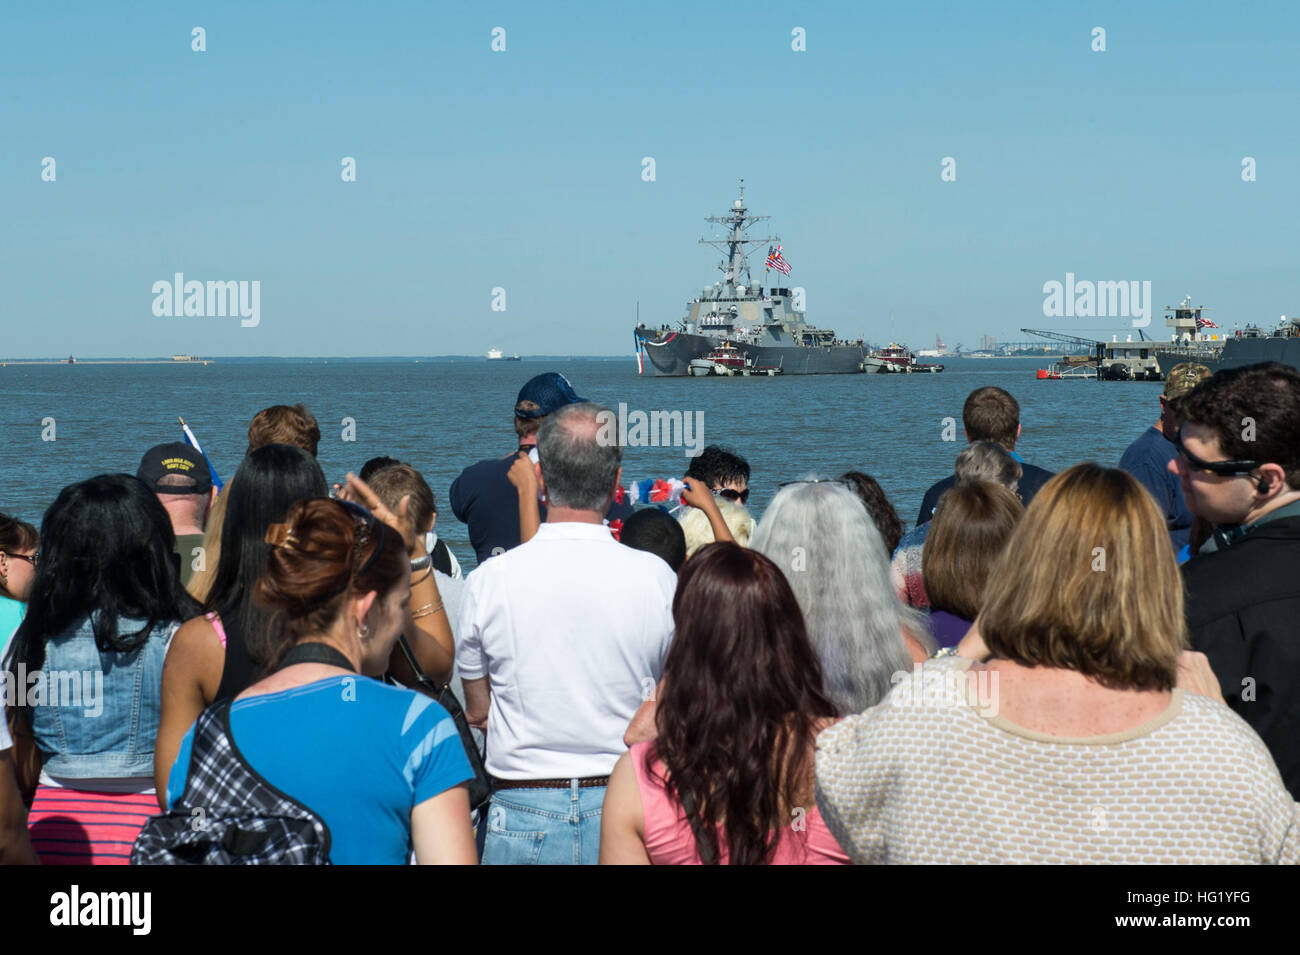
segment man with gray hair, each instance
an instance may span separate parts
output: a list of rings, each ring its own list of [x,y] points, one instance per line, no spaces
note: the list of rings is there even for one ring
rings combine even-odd
[[[624,750],[624,729],[657,685],[672,633],[672,603],[677,577],[659,557],[618,544],[603,521],[621,478],[621,447],[602,436],[602,424],[613,413],[588,402],[568,404],[549,414],[538,435],[537,484],[548,501],[546,520],[530,540],[480,565],[468,578],[459,620],[456,665],[463,679],[468,720],[487,729],[487,769],[494,781],[482,862],[486,864],[595,864],[598,858],[601,809],[609,773]]]

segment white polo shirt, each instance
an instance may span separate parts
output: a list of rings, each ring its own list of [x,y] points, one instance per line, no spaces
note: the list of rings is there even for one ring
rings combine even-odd
[[[604,524],[544,523],[532,540],[486,561],[468,576],[457,631],[456,667],[465,681],[489,676],[491,699],[487,727],[487,771],[505,780],[607,776],[625,748],[622,739],[631,718],[658,681],[673,629],[671,610],[677,577],[660,557],[617,543]]]

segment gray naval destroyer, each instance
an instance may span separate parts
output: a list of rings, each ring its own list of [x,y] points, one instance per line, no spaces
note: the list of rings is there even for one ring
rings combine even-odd
[[[779,243],[779,236],[756,238],[746,235],[751,226],[770,217],[751,215],[744,202],[744,180],[740,180],[740,194],[726,216],[709,216],[705,221],[726,226],[725,237],[699,240],[724,252],[726,257],[717,267],[723,278],[703,290],[700,296],[687,302],[688,314],[673,327],[662,326],[655,330],[639,323],[634,334],[640,372],[660,376],[688,376],[694,361],[697,369],[713,355],[717,365],[740,362],[755,369],[782,375],[853,374],[877,370],[879,365],[862,342],[839,341],[834,330],[814,327],[804,320],[802,305],[787,287],[765,287],[751,278],[748,259],[752,248]],[[716,361],[723,353],[730,357]]]

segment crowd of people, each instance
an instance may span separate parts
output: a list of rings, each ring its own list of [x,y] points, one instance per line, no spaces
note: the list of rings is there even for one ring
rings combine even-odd
[[[781,487],[761,515],[749,511],[751,465],[734,449],[713,445],[691,460],[677,506],[628,502],[619,448],[600,425],[608,414],[554,372],[527,381],[513,406],[514,446],[464,469],[447,496],[475,551],[472,570],[438,537],[435,491],[412,463],[375,457],[331,487],[315,458],[321,431],[303,405],[268,407],[250,422],[247,455],[221,489],[199,451],[180,442],[146,449],[135,475],[105,474],[62,488],[38,528],[0,514],[0,621],[7,721],[0,725],[0,861],[11,863],[831,864],[908,862],[1269,863],[1300,861],[1300,574],[1300,371],[1268,363],[1223,371],[1182,364],[1167,374],[1156,424],[1135,438],[1115,469],[1084,461],[1053,473],[1020,459],[1020,406],[1003,388],[979,387],[962,408],[967,445],[925,495],[911,529],[871,474],[770,476]]]

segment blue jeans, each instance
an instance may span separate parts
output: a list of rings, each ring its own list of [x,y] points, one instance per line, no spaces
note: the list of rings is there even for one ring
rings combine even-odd
[[[575,778],[568,789],[505,789],[494,794],[487,812],[487,832],[481,861],[486,865],[595,865],[598,861],[601,816],[605,787],[579,787]]]

